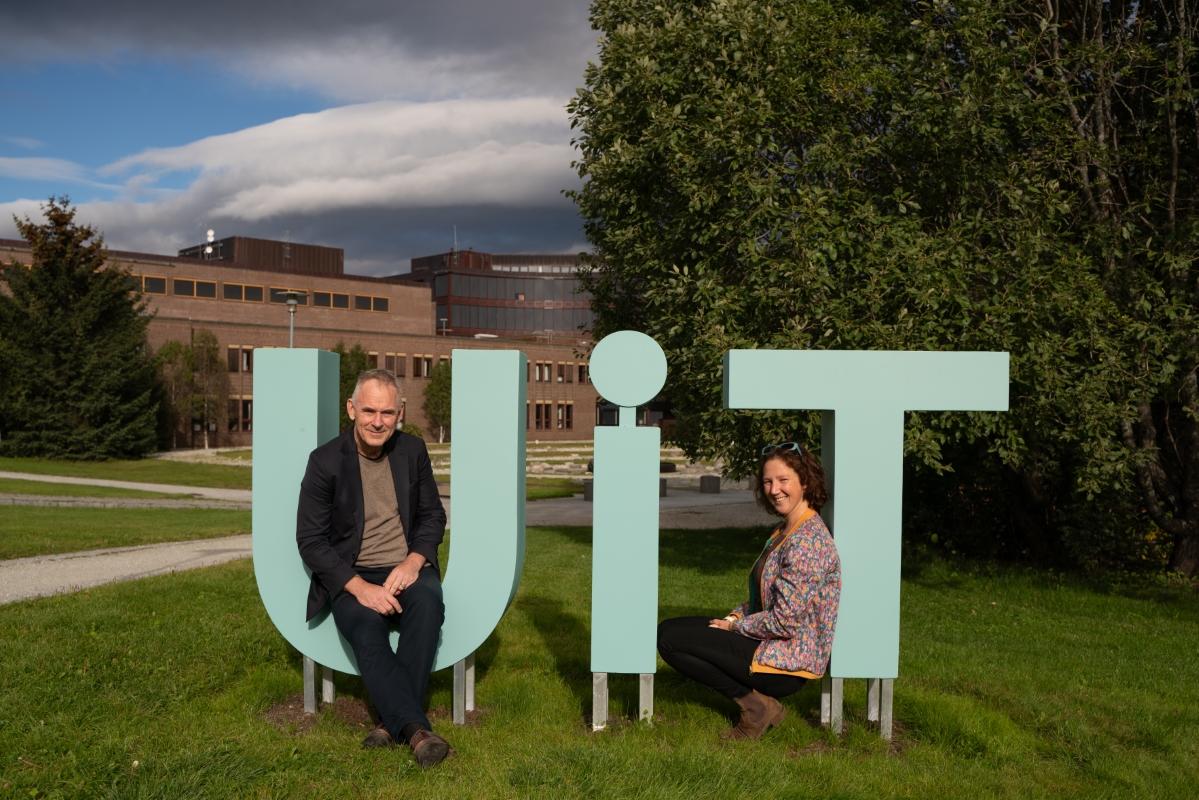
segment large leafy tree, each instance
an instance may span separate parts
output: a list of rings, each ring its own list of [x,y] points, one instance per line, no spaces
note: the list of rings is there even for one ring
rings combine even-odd
[[[339,403],[341,422],[341,427],[344,428],[352,424],[345,409],[345,401],[351,397],[359,375],[375,366],[370,360],[370,356],[360,343],[356,343],[347,350],[345,344],[339,341],[332,350],[339,355]]]
[[[678,441],[693,455],[724,457],[735,473],[747,470],[757,442],[814,433],[812,417],[724,412],[720,405],[720,357],[733,347],[1009,350],[1012,354],[1012,410],[1006,414],[911,414],[907,429],[911,525],[926,526],[980,549],[1076,563],[1131,562],[1163,555],[1188,575],[1199,569],[1199,421],[1196,257],[1199,252],[1199,127],[1197,123],[1195,10],[1184,0],[1150,3],[1050,2],[1034,7],[1015,2],[756,2],[741,0],[664,4],[643,0],[596,0],[591,21],[601,33],[600,54],[572,106],[583,186],[575,195],[597,258],[587,280],[597,311],[597,334],[629,326],[654,335],[667,351]]]
[[[438,429],[438,442],[444,442],[451,425],[452,368],[450,362],[439,362],[431,371],[424,393],[423,409],[429,424]]]
[[[142,298],[124,271],[106,267],[102,240],[90,226],[77,224],[69,200],[52,198],[43,207],[44,222],[16,219],[17,228],[31,249],[30,265],[10,263],[0,270],[0,381],[3,385],[0,418],[0,452],[11,455],[91,459],[141,456],[155,448],[158,404],[153,363],[146,349],[147,316]]]
[[[171,446],[180,446],[180,432],[186,433],[186,442],[194,444],[195,440],[191,433],[193,425],[198,427],[200,444],[207,450],[213,443],[213,434],[220,430],[228,404],[230,387],[226,362],[215,334],[205,328],[194,332],[190,343],[186,344],[176,341],[166,342],[155,354],[163,400],[166,404],[171,432]]]

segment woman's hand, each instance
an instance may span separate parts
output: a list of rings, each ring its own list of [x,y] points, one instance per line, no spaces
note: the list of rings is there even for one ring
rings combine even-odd
[[[733,621],[726,618],[720,619],[712,619],[709,623],[709,627],[715,628],[728,631],[733,631]]]

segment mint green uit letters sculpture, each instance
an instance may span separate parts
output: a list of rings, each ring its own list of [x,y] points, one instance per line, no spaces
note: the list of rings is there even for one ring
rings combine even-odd
[[[742,409],[823,409],[822,455],[833,499],[823,512],[834,532],[842,564],[843,587],[831,665],[822,698],[822,720],[840,730],[842,680],[865,677],[870,683],[868,715],[889,738],[893,681],[898,673],[903,417],[908,410],[1007,410],[1008,353],[736,350],[725,355],[725,406]],[[516,351],[453,351],[452,535],[445,585],[446,618],[435,667],[455,666],[454,720],[460,723],[473,703],[473,653],[497,625],[516,592],[524,556],[525,356]],[[607,718],[607,672],[638,673],[641,677],[641,716],[652,716],[652,681],[656,666],[659,429],[635,426],[636,407],[650,401],[664,383],[667,364],[659,346],[645,335],[624,330],[603,339],[592,352],[591,375],[598,392],[621,408],[618,427],[596,428],[592,600],[593,727],[602,728]],[[295,509],[308,452],[336,435],[343,401],[338,395],[338,356],[315,350],[260,349],[256,354],[254,455],[253,554],[258,587],[268,614],[285,638],[310,660],[356,675],[356,666],[327,613],[306,624],[303,616],[309,580],[295,543]]]
[[[601,396],[619,407],[618,427],[597,427],[594,432],[594,478],[591,629],[591,667],[593,674],[593,730],[604,729],[607,719],[607,672],[640,674],[639,718],[652,719],[653,674],[656,670],[656,629],[658,608],[660,429],[636,426],[637,407],[651,401],[664,385],[667,367],[664,352],[652,338],[635,331],[619,331],[603,338],[592,351],[589,368],[592,382]]]
[[[890,738],[893,680],[898,674],[903,440],[904,412],[916,410],[1008,410],[1009,355],[1001,352],[791,351],[733,350],[724,359],[724,400],[726,407],[738,409],[823,409],[821,460],[829,478],[832,501],[823,514],[833,532],[841,560],[843,584],[831,662],[822,703],[822,719],[840,731],[843,678],[869,678],[869,719],[879,722],[883,737]]]
[[[516,592],[524,557],[526,356],[516,351],[454,350],[452,401],[455,436],[451,448],[451,517],[453,528],[443,590],[446,613],[434,669],[455,665],[454,718],[460,724],[473,703],[473,654],[496,626]],[[358,674],[352,653],[339,635],[327,611],[309,623],[303,620],[310,575],[300,559],[295,538],[296,512],[299,488],[311,450],[337,435],[343,398],[339,398],[339,359],[336,354],[314,349],[257,349],[254,386],[257,409],[253,438],[253,561],[260,594],[270,618],[287,640],[308,659],[349,674]]]

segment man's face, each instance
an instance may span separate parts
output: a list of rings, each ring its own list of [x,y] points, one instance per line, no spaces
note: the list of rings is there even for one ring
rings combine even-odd
[[[392,435],[400,418],[399,406],[397,393],[394,387],[384,382],[368,380],[359,387],[356,401],[352,398],[347,401],[347,414],[354,423],[355,437],[361,449],[368,452],[377,451]]]

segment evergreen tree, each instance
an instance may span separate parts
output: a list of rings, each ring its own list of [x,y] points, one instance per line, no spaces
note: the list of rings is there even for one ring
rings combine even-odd
[[[143,298],[124,271],[106,268],[102,239],[92,227],[75,223],[75,211],[66,198],[51,198],[43,207],[44,223],[15,219],[18,230],[31,247],[31,264],[10,263],[0,268],[0,374],[4,398],[0,407],[0,452],[9,455],[80,459],[141,457],[155,448],[158,407],[154,368],[146,346],[147,317]]]

